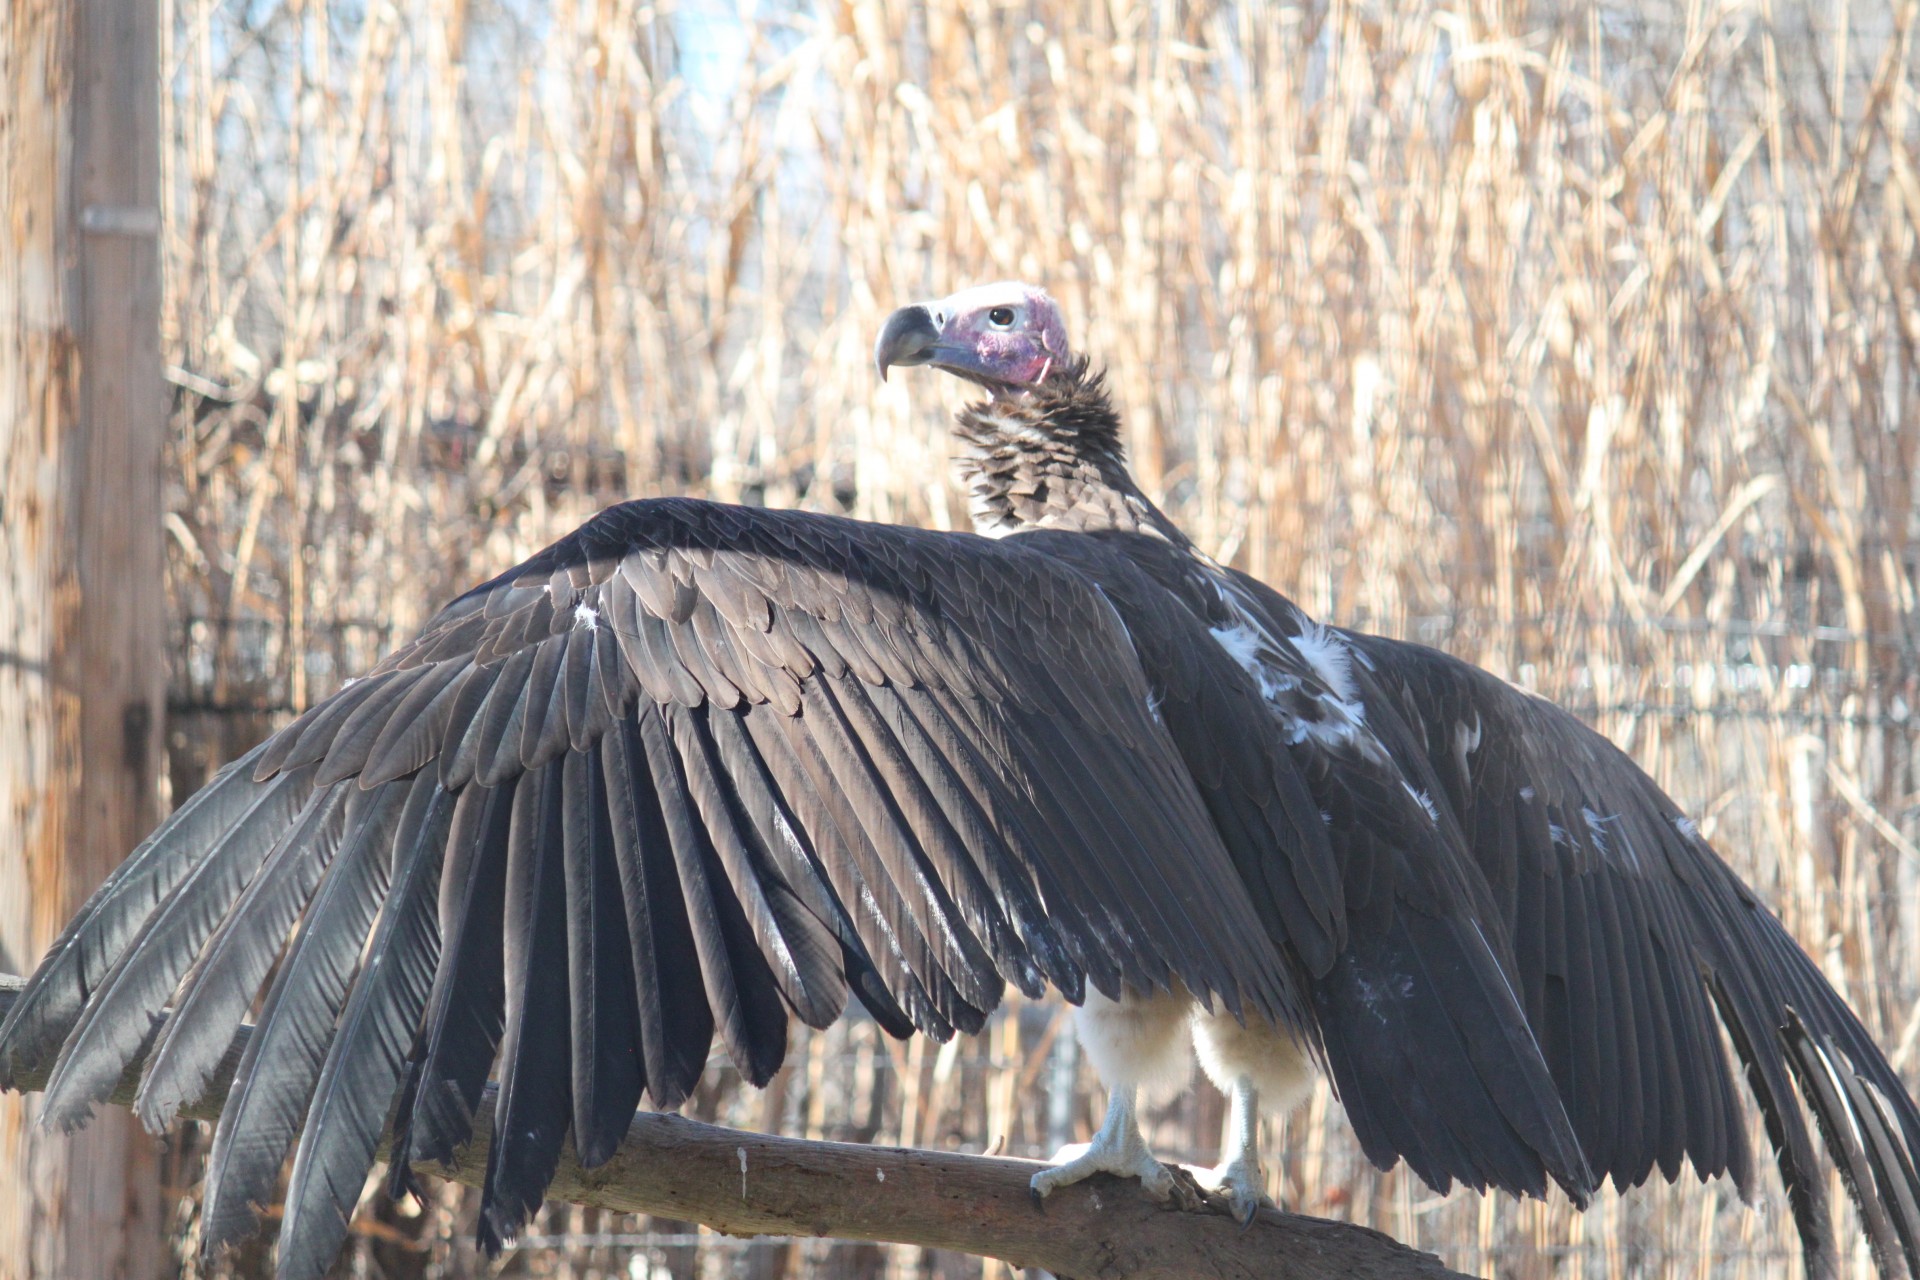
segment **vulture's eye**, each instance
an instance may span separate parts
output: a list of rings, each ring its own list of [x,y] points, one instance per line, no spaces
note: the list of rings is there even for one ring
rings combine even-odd
[[[988,313],[989,322],[993,325],[1000,328],[1006,328],[1011,326],[1014,320],[1014,308],[1002,306],[993,308]]]

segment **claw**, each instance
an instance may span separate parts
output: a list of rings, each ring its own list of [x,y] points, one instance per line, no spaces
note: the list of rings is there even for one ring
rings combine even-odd
[[[1272,1206],[1272,1202],[1261,1189],[1264,1179],[1257,1161],[1243,1156],[1232,1160],[1208,1172],[1197,1175],[1196,1179],[1203,1188],[1225,1200],[1228,1210],[1244,1231],[1250,1227],[1262,1205]]]

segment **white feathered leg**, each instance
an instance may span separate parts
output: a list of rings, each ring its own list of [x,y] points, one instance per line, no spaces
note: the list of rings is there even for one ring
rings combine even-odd
[[[1173,1175],[1149,1151],[1135,1117],[1138,1087],[1184,1076],[1188,1065],[1186,1024],[1192,1000],[1184,992],[1140,997],[1129,991],[1117,1002],[1089,990],[1085,1004],[1073,1012],[1079,1041],[1111,1095],[1104,1123],[1090,1144],[1072,1144],[1055,1154],[1053,1166],[1034,1175],[1030,1185],[1036,1198],[1100,1172],[1139,1178],[1147,1193],[1163,1200],[1173,1192]]]
[[[1300,1044],[1286,1031],[1252,1017],[1244,1027],[1223,1010],[1212,1012],[1196,1008],[1193,1017],[1193,1039],[1203,1069],[1229,1098],[1229,1111],[1222,1143],[1223,1161],[1202,1183],[1225,1194],[1236,1219],[1247,1225],[1266,1198],[1258,1150],[1259,1103],[1263,1097],[1268,1108],[1280,1115],[1290,1111],[1310,1094],[1314,1077],[1312,1063]]]

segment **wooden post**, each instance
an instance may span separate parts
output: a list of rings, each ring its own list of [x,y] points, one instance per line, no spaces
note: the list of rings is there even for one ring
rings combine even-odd
[[[165,680],[161,460],[166,404],[158,350],[158,0],[9,0],[0,19],[0,194],[6,224],[0,260],[0,968],[27,969],[98,882],[155,822]],[[30,1100],[0,1099],[0,1278],[153,1277],[167,1263],[156,1146],[127,1114],[103,1111],[86,1131],[69,1139],[41,1133]]]

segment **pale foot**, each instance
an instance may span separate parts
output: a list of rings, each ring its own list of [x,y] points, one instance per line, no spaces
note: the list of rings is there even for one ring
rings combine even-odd
[[[1035,1198],[1044,1198],[1058,1188],[1078,1182],[1097,1173],[1108,1173],[1123,1177],[1137,1177],[1147,1194],[1158,1200],[1166,1200],[1172,1196],[1174,1181],[1172,1173],[1149,1153],[1142,1143],[1130,1150],[1124,1147],[1104,1146],[1097,1142],[1086,1144],[1071,1144],[1055,1154],[1052,1166],[1035,1174],[1029,1184]]]
[[[1196,1180],[1204,1189],[1225,1199],[1232,1215],[1244,1229],[1250,1226],[1259,1208],[1263,1206],[1274,1207],[1273,1202],[1263,1191],[1264,1175],[1257,1161],[1246,1157],[1231,1159],[1210,1171],[1196,1171]]]
[[[1036,1204],[1057,1189],[1101,1172],[1139,1179],[1144,1190],[1155,1199],[1166,1200],[1174,1193],[1174,1179],[1171,1171],[1154,1158],[1148,1150],[1135,1120],[1133,1089],[1117,1089],[1112,1092],[1105,1122],[1090,1144],[1071,1144],[1054,1155],[1052,1166],[1033,1175],[1029,1187]]]

